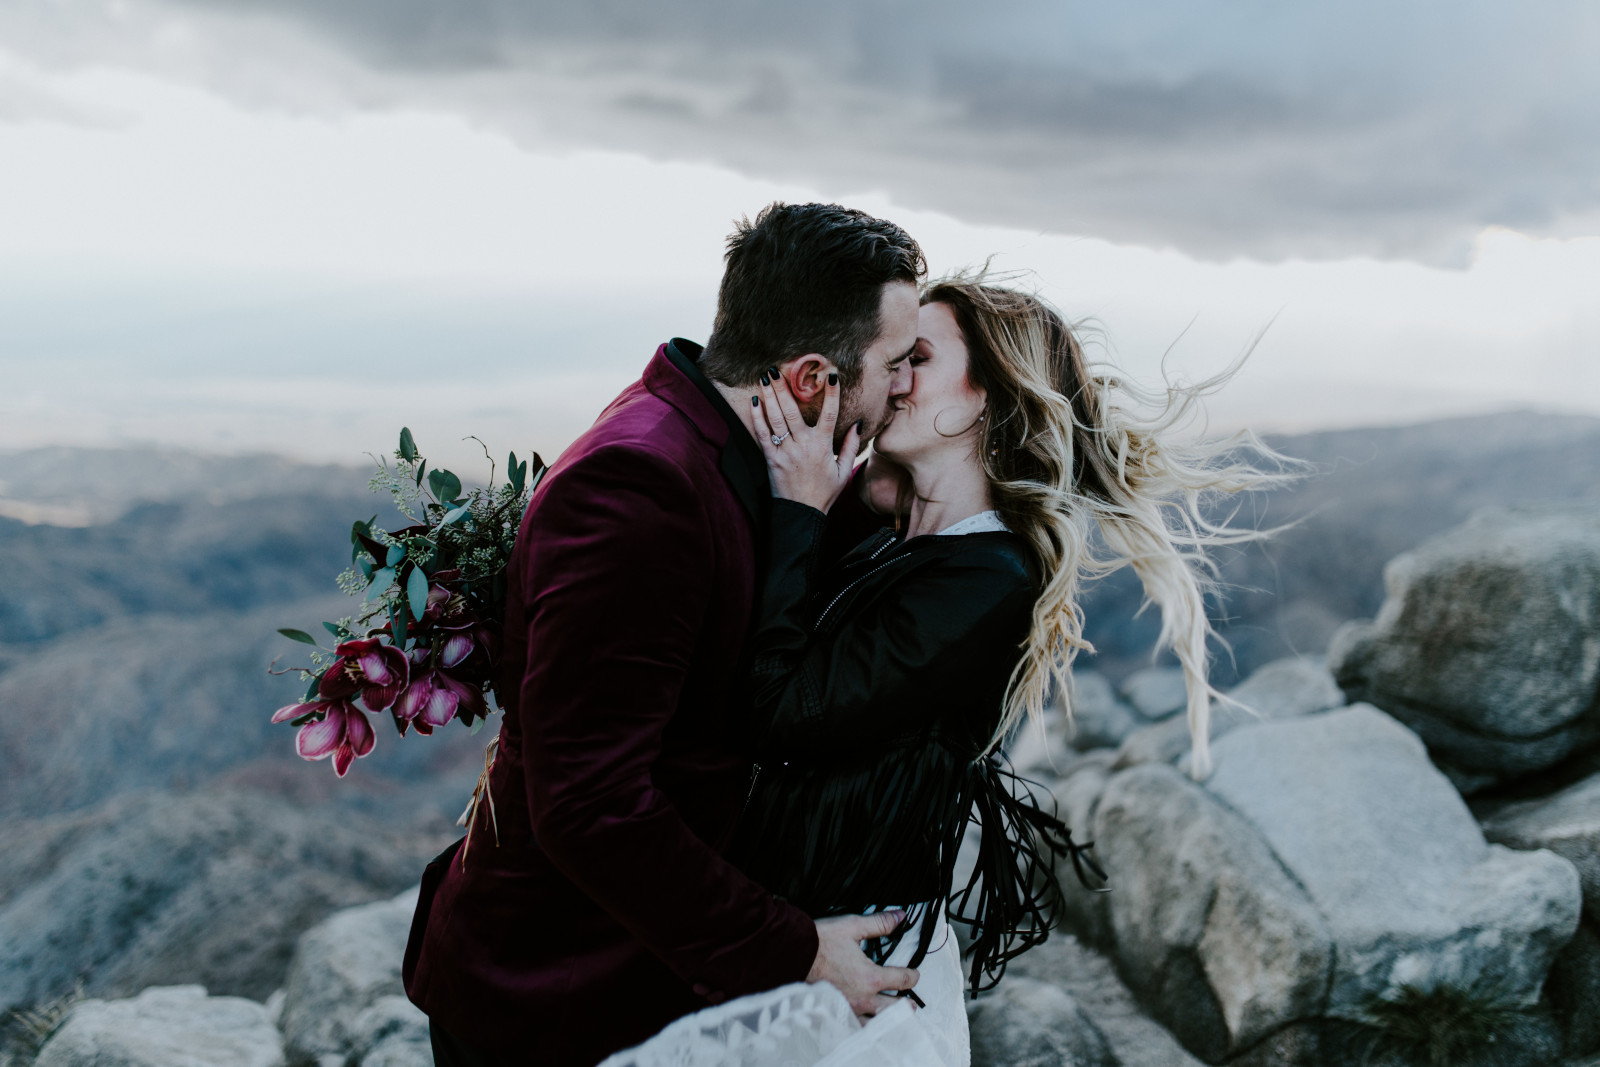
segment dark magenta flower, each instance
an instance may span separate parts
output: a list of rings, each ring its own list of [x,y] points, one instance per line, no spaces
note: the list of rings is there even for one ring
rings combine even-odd
[[[377,637],[342,642],[334,649],[339,658],[329,667],[319,692],[327,696],[327,679],[336,673],[346,676],[355,687],[360,687],[363,702],[373,711],[380,711],[389,707],[407,686],[410,665],[404,653],[393,646],[385,644]]]
[[[416,722],[419,728],[443,726],[459,714],[468,723],[486,713],[486,706],[481,689],[477,686],[457,679],[442,670],[428,669],[413,672],[410,684],[395,702],[393,711],[398,721]]]
[[[332,756],[336,775],[343,777],[355,759],[369,754],[375,745],[375,734],[365,714],[345,696],[282,707],[273,715],[272,722],[278,723],[300,718],[309,714],[321,714],[323,718],[305,724],[300,729],[296,739],[297,752],[304,760],[315,761]]]

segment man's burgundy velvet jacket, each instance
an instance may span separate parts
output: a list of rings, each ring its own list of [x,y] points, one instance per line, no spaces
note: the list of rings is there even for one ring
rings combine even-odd
[[[511,565],[499,698],[505,713],[490,784],[499,843],[485,802],[472,827],[465,862],[458,850],[426,876],[406,960],[406,989],[413,1002],[453,1036],[491,1055],[545,1065],[587,1065],[646,1038],[674,1018],[728,998],[805,978],[818,947],[813,920],[745,877],[722,858],[750,782],[751,762],[734,746],[743,699],[742,658],[756,597],[758,529],[769,505],[764,463],[748,432],[694,366],[699,346],[678,340],[659,348],[640,381],[626,389],[545,475],[524,518]]]

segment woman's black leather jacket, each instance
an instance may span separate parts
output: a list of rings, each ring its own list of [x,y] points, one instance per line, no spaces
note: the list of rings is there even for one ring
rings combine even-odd
[[[999,721],[1008,681],[1021,656],[1040,586],[1038,569],[1023,539],[1004,531],[906,539],[882,529],[831,567],[821,559],[827,518],[815,509],[780,499],[773,508],[768,570],[760,619],[752,637],[751,681],[754,698],[747,739],[757,763],[731,856],[752,878],[817,917],[892,905],[909,907],[908,928],[926,903],[949,900],[950,919],[973,927],[973,988],[997,979],[1007,960],[1043,939],[1059,899],[1050,863],[1055,854],[1076,851],[1064,826],[1040,809],[1030,789],[984,750]],[[970,822],[980,826],[978,868],[968,886],[953,886],[956,853]],[[926,953],[935,923],[926,923],[912,966]],[[883,959],[898,937],[879,947]]]

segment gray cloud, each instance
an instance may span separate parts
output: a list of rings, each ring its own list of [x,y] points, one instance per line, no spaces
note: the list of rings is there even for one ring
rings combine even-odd
[[[1554,0],[1517,8],[1494,0],[1358,0],[1311,6],[1240,0],[1201,5],[1182,0],[1115,5],[1039,0],[984,5],[938,0],[815,0],[803,6],[719,0],[657,4],[642,0],[127,0],[115,6],[64,0],[49,26],[34,16],[22,38],[60,62],[113,51],[195,76],[252,103],[303,108],[422,106],[452,109],[530,143],[634,149],[660,158],[710,160],[762,176],[807,182],[835,194],[886,188],[899,202],[979,221],[1179,248],[1205,257],[1322,257],[1362,254],[1458,263],[1470,237],[1489,223],[1560,235],[1594,224],[1600,208],[1600,8],[1585,0]],[[174,24],[190,44],[171,45]]]

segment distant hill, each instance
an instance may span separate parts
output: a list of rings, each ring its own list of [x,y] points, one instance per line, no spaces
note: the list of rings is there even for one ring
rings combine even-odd
[[[1225,685],[1270,660],[1292,653],[1321,653],[1340,621],[1373,616],[1383,601],[1382,568],[1390,558],[1490,505],[1600,499],[1600,419],[1519,412],[1444,420],[1408,427],[1354,429],[1270,438],[1273,447],[1312,464],[1307,476],[1293,486],[1242,501],[1236,522],[1260,526],[1298,524],[1266,543],[1218,554],[1225,595],[1213,614],[1224,617],[1218,630],[1232,647],[1234,662],[1220,654],[1215,679]],[[1137,580],[1126,570],[1100,583],[1086,599],[1086,634],[1100,651],[1093,664],[1116,677],[1146,663],[1159,623],[1153,612],[1134,618],[1141,596]]]
[[[0,456],[3,499],[63,509],[55,514],[90,524],[66,527],[0,518],[0,815],[40,816],[92,806],[131,789],[190,789],[217,780],[317,803],[434,815],[465,800],[487,738],[452,729],[430,739],[400,739],[381,721],[377,752],[336,784],[327,765],[307,766],[293,754],[291,729],[266,723],[271,710],[297,696],[298,683],[264,673],[274,655],[292,663],[297,647],[272,633],[279,626],[309,627],[342,611],[331,579],[349,561],[348,523],[382,509],[360,469],[304,466],[273,456],[216,458],[171,451],[50,449]],[[1239,521],[1298,524],[1269,543],[1220,556],[1226,618],[1219,626],[1237,658],[1216,664],[1219,684],[1289,652],[1319,653],[1340,621],[1373,615],[1382,601],[1381,570],[1387,559],[1488,505],[1600,497],[1600,419],[1508,414],[1396,428],[1359,429],[1276,438],[1273,445],[1314,465],[1302,482],[1246,502]],[[1115,677],[1146,663],[1158,623],[1152,613],[1135,617],[1141,594],[1131,573],[1121,572],[1094,586],[1086,600],[1087,634],[1101,651],[1092,664]]]

